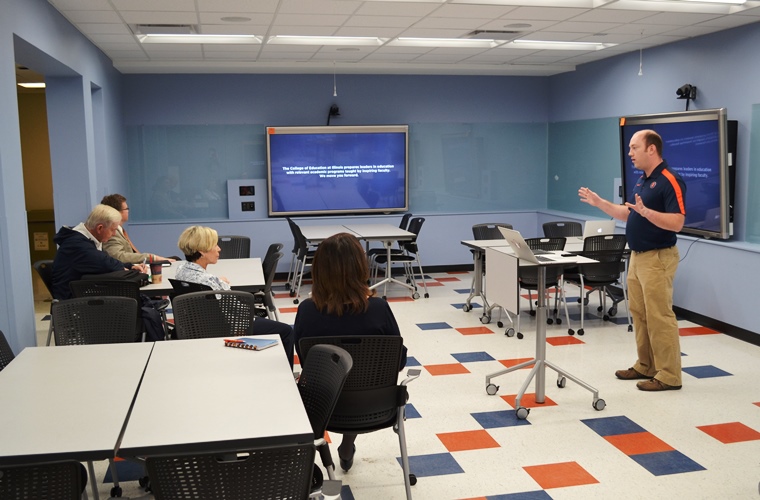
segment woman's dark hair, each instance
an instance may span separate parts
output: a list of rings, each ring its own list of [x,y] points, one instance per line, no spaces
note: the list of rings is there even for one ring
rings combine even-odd
[[[338,233],[320,243],[314,257],[312,268],[313,283],[311,297],[318,309],[329,314],[340,316],[344,313],[362,313],[368,309],[368,297],[374,295],[374,291],[370,290],[368,285],[369,275],[369,269],[366,255],[359,240],[354,236],[347,233]]]

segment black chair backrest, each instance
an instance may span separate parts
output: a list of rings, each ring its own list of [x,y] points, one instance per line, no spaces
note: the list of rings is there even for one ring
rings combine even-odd
[[[611,284],[618,280],[621,273],[625,268],[624,256],[626,251],[625,247],[627,243],[626,235],[621,234],[588,237],[584,239],[584,246],[583,255],[598,262],[588,264],[581,264],[578,271],[584,275],[584,282],[590,285],[607,283]]]
[[[176,456],[147,457],[146,464],[155,500],[174,499],[212,499],[237,500],[282,498],[304,500],[309,497],[315,452],[313,443],[298,445],[290,445],[233,452],[224,455],[212,454],[199,454]]]
[[[406,387],[398,385],[398,373],[403,347],[403,338],[399,336],[338,336],[336,337],[305,337],[300,340],[299,345],[302,356],[301,362],[308,366],[310,348],[318,344],[326,344],[338,346],[348,352],[353,361],[353,365],[327,428],[336,432],[340,429],[345,431],[364,432],[383,428],[393,425],[399,407],[404,405],[406,400]]]
[[[187,339],[252,335],[253,331],[255,300],[253,294],[247,292],[237,291],[214,290],[188,293],[175,297],[173,305],[174,322],[178,339]]]
[[[262,266],[265,278],[266,279],[268,275],[268,272],[273,264],[274,264],[276,268],[276,261],[274,260],[275,254],[280,253],[284,245],[281,243],[271,243],[268,248],[264,258],[262,261]]]
[[[314,439],[319,439],[323,437],[334,409],[353,364],[351,356],[343,349],[335,345],[316,345],[309,349],[308,363],[302,362],[302,370],[298,383],[298,388],[314,433]]]
[[[134,324],[140,317],[138,303],[132,298],[124,297],[95,296],[91,297],[76,298],[53,303],[51,312],[56,346],[119,343],[127,343],[137,341]]]
[[[221,249],[220,256],[221,259],[246,258],[250,258],[250,238],[246,236],[230,235],[220,236],[218,238],[218,245]]]
[[[48,291],[52,294],[52,278],[53,260],[39,260],[41,261],[36,261],[33,265],[34,268],[39,275],[46,287]]]
[[[402,217],[399,226],[400,229],[407,230],[409,225],[410,219],[412,218],[413,214],[409,213],[405,213]]]
[[[297,258],[301,260],[308,254],[308,243],[303,234],[299,226],[293,221],[289,218],[286,218],[289,224],[292,233],[294,238],[294,248],[293,253],[297,254]]]
[[[15,357],[5,336],[1,330],[0,332],[0,371],[2,371]]]
[[[422,217],[415,217],[410,220],[407,230],[410,232],[415,234],[415,237],[411,240],[403,241],[399,241],[399,246],[404,250],[409,253],[416,254],[418,251],[417,239],[421,230],[422,226],[426,219]]]
[[[580,222],[570,221],[553,221],[551,222],[547,222],[543,224],[543,232],[546,237],[564,237],[583,236],[583,229]]]
[[[508,229],[513,229],[513,225],[506,223],[480,223],[472,226],[473,236],[475,240],[481,240],[504,239],[498,228],[501,227]]]
[[[170,278],[169,281],[172,286],[173,290],[173,294],[171,296],[172,302],[175,297],[188,293],[194,292],[211,290],[212,288],[207,285],[180,280]]]
[[[138,305],[138,309],[142,307],[142,299],[139,284],[133,281],[121,280],[81,280],[70,282],[70,288],[73,298],[96,297],[108,296],[111,297],[126,297],[134,299]],[[135,329],[138,336],[143,332],[142,314],[138,314],[135,325]]]
[[[78,461],[64,461],[24,465],[0,466],[0,499],[44,499],[81,500],[86,478],[86,470],[83,474],[84,467]]]
[[[542,238],[530,238],[525,240],[530,249],[534,250],[555,251],[559,251],[563,250],[566,243],[566,237],[546,237]]]

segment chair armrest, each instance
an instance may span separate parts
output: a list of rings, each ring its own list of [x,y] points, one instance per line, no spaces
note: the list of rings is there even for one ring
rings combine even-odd
[[[409,369],[406,374],[406,378],[400,383],[401,386],[405,386],[412,381],[419,377],[421,373],[421,369]]]

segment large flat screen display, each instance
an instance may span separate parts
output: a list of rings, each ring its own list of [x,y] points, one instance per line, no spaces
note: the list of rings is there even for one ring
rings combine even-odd
[[[713,238],[726,239],[730,238],[729,175],[729,159],[726,108],[621,117],[620,126],[623,190],[624,200],[632,202],[632,190],[643,173],[634,167],[628,155],[630,141],[634,133],[645,128],[654,130],[663,138],[663,158],[671,169],[679,173],[686,183],[686,219],[682,232]]]
[[[408,125],[392,126],[267,127],[267,157],[270,216],[350,214],[399,212],[408,210]]]

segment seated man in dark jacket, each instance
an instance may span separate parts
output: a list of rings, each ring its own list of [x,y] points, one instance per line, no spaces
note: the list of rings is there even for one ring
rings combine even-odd
[[[111,257],[102,250],[102,243],[111,238],[121,222],[121,216],[118,211],[111,207],[100,204],[96,206],[85,221],[72,228],[63,225],[54,238],[54,242],[59,246],[53,263],[52,280],[52,294],[54,299],[62,300],[71,298],[69,283],[81,279],[83,275],[108,273],[133,267],[132,264],[125,264]],[[145,265],[134,265],[142,272],[147,272]]]

